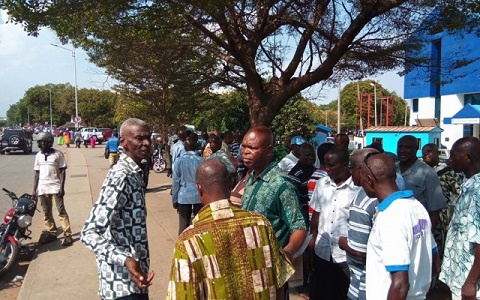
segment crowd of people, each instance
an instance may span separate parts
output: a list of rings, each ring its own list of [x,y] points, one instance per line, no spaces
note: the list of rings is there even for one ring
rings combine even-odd
[[[439,162],[437,144],[427,144],[422,147],[422,159],[417,158],[418,140],[407,134],[397,141],[397,162],[377,144],[349,153],[349,135],[337,134],[335,144],[323,143],[316,149],[301,136],[291,135],[286,146],[292,151],[278,162],[273,159],[274,140],[270,129],[263,126],[253,127],[243,135],[231,133],[212,133],[198,152],[198,136],[181,125],[177,130],[178,141],[171,147],[172,203],[179,216],[179,235],[175,245],[166,299],[288,299],[289,291],[288,280],[295,271],[294,262],[300,260],[303,271],[302,293],[307,299],[425,299],[428,292],[437,289],[448,289],[454,299],[477,299],[480,295],[480,250],[477,246],[480,242],[480,139],[473,137],[461,138],[453,144],[448,166]],[[99,196],[81,232],[81,240],[96,256],[99,273],[99,295],[104,299],[148,299],[148,288],[156,274],[149,268],[149,248],[147,236],[145,198],[141,161],[149,158],[152,143],[148,125],[140,119],[127,119],[120,128],[119,141],[122,151],[108,172]],[[39,141],[41,149],[36,160],[36,184],[34,194],[42,197],[46,227],[51,231],[56,226],[50,222],[52,201],[56,202],[60,213],[62,206],[58,198],[63,194],[62,172],[67,166],[60,155],[51,149],[49,141]],[[54,190],[42,183],[42,172],[48,168],[58,170]],[[68,216],[65,210],[63,222],[67,246],[69,233]]]

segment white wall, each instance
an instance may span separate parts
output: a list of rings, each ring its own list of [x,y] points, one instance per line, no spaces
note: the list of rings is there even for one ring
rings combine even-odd
[[[441,137],[441,144],[450,149],[455,141],[462,137],[463,137],[463,125],[445,125],[443,122],[445,118],[450,118],[460,110],[463,108],[464,98],[463,93],[458,95],[448,95],[442,96],[441,102],[440,119],[440,126],[443,130]],[[416,113],[411,112],[409,126],[416,125],[416,119],[427,119],[435,117],[435,98],[431,97],[426,98],[419,98],[418,103],[418,112]],[[412,101],[409,99],[409,106],[412,107]]]

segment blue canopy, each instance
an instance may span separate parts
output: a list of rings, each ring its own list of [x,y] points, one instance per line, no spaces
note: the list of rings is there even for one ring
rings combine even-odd
[[[316,126],[316,130],[319,131],[326,132],[324,133],[329,133],[333,131],[332,129],[328,127],[321,124],[317,124]]]
[[[454,124],[479,124],[480,122],[480,105],[475,105],[467,104],[451,118],[451,123]]]

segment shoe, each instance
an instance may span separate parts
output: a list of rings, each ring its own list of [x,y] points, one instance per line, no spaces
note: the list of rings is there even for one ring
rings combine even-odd
[[[69,246],[73,244],[73,240],[71,236],[66,236],[68,237],[65,237],[62,243],[62,246]]]
[[[57,240],[57,237],[55,235],[51,234],[46,234],[48,235],[45,235],[41,238],[40,243],[42,244],[46,244]]]

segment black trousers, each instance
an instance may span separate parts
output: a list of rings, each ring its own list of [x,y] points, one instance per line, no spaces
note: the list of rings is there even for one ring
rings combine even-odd
[[[314,271],[311,278],[310,277],[309,292],[310,300],[326,299],[327,300],[342,300],[347,299],[348,290],[350,282],[350,278],[349,269],[347,263],[334,263],[331,259],[327,261],[314,254]]]
[[[179,216],[179,234],[181,234],[187,227],[191,225],[192,215],[192,211],[194,216],[197,214],[202,207],[202,204],[178,204],[178,208],[177,209]]]

